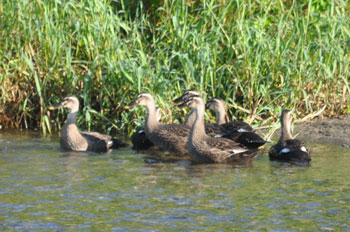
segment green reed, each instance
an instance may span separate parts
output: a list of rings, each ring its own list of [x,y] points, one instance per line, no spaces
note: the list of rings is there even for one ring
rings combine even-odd
[[[278,118],[281,108],[293,108],[298,118],[316,112],[325,106],[327,116],[349,112],[350,17],[350,3],[346,1],[326,1],[320,0],[298,1],[261,0],[251,1],[230,1],[218,0],[188,1],[182,0],[146,1],[142,4],[102,0],[76,1],[43,0],[23,1],[0,1],[0,79],[1,83],[0,108],[2,127],[40,128],[44,133],[60,127],[66,116],[65,111],[48,112],[46,108],[68,94],[77,94],[81,104],[78,122],[81,128],[105,131],[114,134],[120,131],[128,132],[143,121],[143,108],[125,112],[122,107],[129,103],[140,92],[149,92],[155,96],[158,105],[163,108],[165,114],[161,119],[167,122],[183,120],[183,113],[170,105],[170,100],[180,95],[183,90],[194,87],[203,93],[205,98],[220,97],[227,101],[230,116],[248,120],[256,124],[270,124]]]

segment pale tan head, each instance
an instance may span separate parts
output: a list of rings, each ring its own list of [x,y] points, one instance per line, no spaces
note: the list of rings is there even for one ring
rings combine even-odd
[[[176,103],[180,103],[186,101],[189,97],[194,96],[200,96],[200,95],[196,90],[192,90],[192,89],[190,90],[186,90],[183,94],[183,95],[173,100],[173,103],[178,104]]]
[[[209,100],[206,105],[206,109],[210,109],[214,111],[216,115],[216,119],[217,117],[216,123],[220,125],[226,122],[225,115],[226,117],[226,106],[225,102],[221,99],[217,98],[213,98]]]
[[[204,102],[202,98],[203,97],[197,96],[191,96],[186,99],[186,100],[183,104],[179,105],[179,108],[187,107],[191,107],[189,108],[194,109],[203,108],[204,111],[205,104],[204,106]]]
[[[140,93],[135,99],[135,100],[128,105],[123,108],[128,109],[129,109],[136,106],[147,106],[151,104],[154,104],[154,100],[153,96],[148,93]]]
[[[69,112],[77,112],[79,108],[79,101],[76,96],[72,95],[73,96],[67,96],[59,103],[55,105],[50,106],[49,109],[49,110],[53,110],[61,108],[68,108],[69,110]]]
[[[209,109],[213,110],[215,112],[224,111],[225,113],[226,109],[226,105],[225,102],[221,99],[217,98],[213,98],[209,100],[208,100],[206,104],[206,108]]]

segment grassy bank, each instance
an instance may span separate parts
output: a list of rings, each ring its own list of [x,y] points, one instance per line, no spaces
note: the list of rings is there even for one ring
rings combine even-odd
[[[79,123],[82,128],[106,131],[113,134],[120,130],[129,131],[143,119],[142,109],[124,113],[122,106],[130,102],[139,92],[149,92],[155,95],[159,106],[166,110],[163,120],[170,121],[180,118],[183,113],[170,106],[169,101],[186,89],[194,87],[210,96],[222,97],[229,105],[230,117],[249,118],[254,115],[262,118],[253,118],[256,124],[268,124],[278,118],[280,107],[294,109],[299,118],[314,112],[326,106],[325,113],[329,115],[341,114],[349,111],[350,93],[349,77],[350,51],[350,2],[341,0],[337,1],[312,0],[308,1],[224,1],[153,1],[130,8],[115,2],[103,0],[79,1],[39,0],[33,1],[24,0],[20,1],[0,1],[0,80],[1,84],[0,107],[0,123],[2,127],[41,128],[44,132],[60,126],[65,118],[65,111],[47,113],[48,106],[68,94],[76,94],[81,100]],[[239,111],[232,107],[238,105]]]

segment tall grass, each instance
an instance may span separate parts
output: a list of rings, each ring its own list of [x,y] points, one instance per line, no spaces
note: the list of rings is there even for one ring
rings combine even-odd
[[[128,113],[123,110],[123,105],[128,103],[140,92],[149,92],[155,95],[157,103],[165,110],[164,121],[181,120],[183,113],[170,106],[169,101],[180,94],[185,89],[195,87],[208,97],[222,97],[229,105],[229,114],[240,119],[249,119],[258,124],[269,124],[277,118],[281,108],[291,108],[300,117],[314,112],[326,106],[326,115],[334,115],[349,112],[350,21],[350,2],[341,0],[333,1],[316,0],[302,1],[259,0],[246,1],[204,0],[200,1],[170,0],[147,2],[147,9],[142,3],[129,5],[124,2],[102,0],[80,1],[45,0],[0,1],[0,76],[1,87],[0,104],[0,122],[2,127],[40,128],[44,133],[60,126],[66,117],[64,111],[50,114],[46,108],[68,94],[76,94],[81,101],[81,110],[78,120],[80,127],[116,133],[120,131],[129,131],[143,120],[142,108]]]

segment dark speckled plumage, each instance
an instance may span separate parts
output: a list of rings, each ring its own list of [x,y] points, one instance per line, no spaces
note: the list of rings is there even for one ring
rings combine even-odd
[[[148,137],[151,141],[162,149],[168,151],[177,155],[188,155],[188,151],[186,146],[190,129],[188,126],[180,124],[162,124],[155,130],[153,132],[148,134]]]

